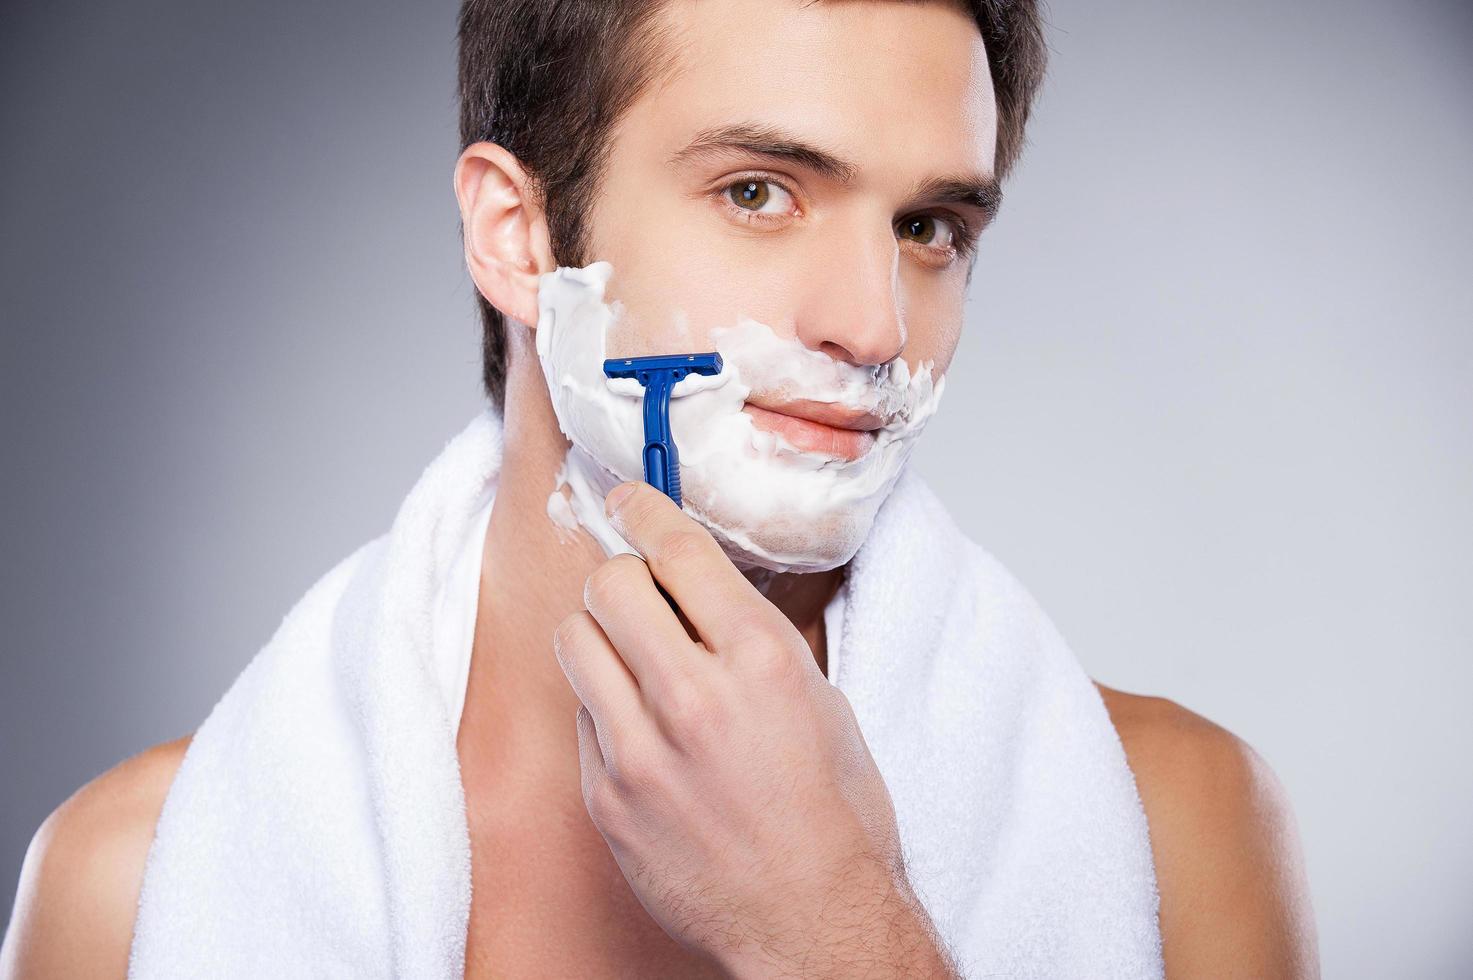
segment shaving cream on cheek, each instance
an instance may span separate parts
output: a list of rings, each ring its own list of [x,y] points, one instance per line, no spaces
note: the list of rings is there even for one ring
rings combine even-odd
[[[932,378],[932,362],[922,362],[913,374],[901,357],[882,365],[856,366],[804,347],[796,338],[782,338],[763,323],[741,316],[734,325],[711,329],[705,351],[714,348],[722,354],[723,370],[713,377],[691,375],[672,386],[670,409],[671,429],[680,454],[684,508],[710,531],[738,568],[809,572],[834,568],[847,562],[858,549],[943,392],[945,377]],[[618,482],[643,479],[642,387],[636,379],[608,379],[601,368],[606,357],[626,356],[629,351],[606,351],[606,342],[625,314],[621,302],[603,302],[612,263],[599,261],[583,267],[560,267],[539,277],[536,347],[560,428],[572,444],[548,502],[549,517],[559,529],[572,534],[580,527],[597,539],[607,555],[633,551],[604,518],[603,497]],[[874,413],[885,420],[868,452],[854,461],[796,447],[776,433],[756,427],[743,406],[754,391],[768,402],[803,399]],[[683,321],[670,342],[689,344],[690,333]],[[658,353],[693,353],[694,349],[659,349]]]

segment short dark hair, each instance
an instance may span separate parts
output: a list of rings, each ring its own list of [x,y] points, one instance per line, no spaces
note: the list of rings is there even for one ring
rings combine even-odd
[[[458,22],[458,80],[461,150],[479,141],[495,142],[514,155],[523,165],[548,225],[551,251],[559,266],[587,265],[586,215],[592,210],[613,128],[643,92],[672,66],[663,60],[669,38],[655,26],[667,0],[462,0]],[[1010,171],[1024,146],[1024,128],[1047,62],[1039,0],[952,0],[974,16],[984,41],[997,102],[998,124],[995,173],[1000,180]],[[503,314],[476,291],[483,327],[483,388],[499,411],[504,407],[506,379],[506,332]]]

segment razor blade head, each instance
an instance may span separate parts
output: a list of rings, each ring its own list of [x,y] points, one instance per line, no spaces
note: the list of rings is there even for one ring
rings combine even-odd
[[[647,388],[655,380],[679,381],[690,373],[708,376],[717,374],[724,368],[720,352],[703,353],[623,358],[612,358],[604,360],[604,373],[611,378],[635,378]]]
[[[643,465],[646,482],[669,496],[678,507],[682,505],[679,455],[670,425],[669,412],[672,388],[689,374],[716,375],[722,370],[723,362],[719,352],[704,353],[608,359],[604,360],[604,372],[608,378],[636,378],[643,388],[642,405],[644,429]]]

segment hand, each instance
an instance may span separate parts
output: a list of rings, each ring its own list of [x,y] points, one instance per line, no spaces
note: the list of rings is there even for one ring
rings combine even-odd
[[[934,934],[906,879],[893,804],[846,697],[825,678],[800,632],[731,563],[712,536],[662,494],[643,483],[622,483],[609,493],[605,506],[614,527],[641,556],[614,555],[588,576],[583,609],[561,621],[554,635],[555,654],[581,703],[577,715],[582,791],[589,813],[643,907],[670,936],[737,974],[857,975],[854,967],[896,959],[895,970],[938,962]],[[656,588],[657,580],[680,609],[677,614]]]

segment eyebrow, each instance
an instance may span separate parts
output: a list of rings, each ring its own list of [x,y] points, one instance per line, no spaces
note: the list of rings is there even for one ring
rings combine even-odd
[[[741,152],[787,161],[840,184],[850,184],[859,172],[857,165],[828,150],[779,127],[748,123],[739,123],[708,128],[701,131],[683,148],[670,156],[666,163],[676,166],[702,158],[734,152]],[[950,174],[923,179],[913,187],[907,199],[916,202],[929,201],[973,207],[983,212],[989,223],[998,212],[1002,195],[1000,183],[995,176],[988,174]]]

